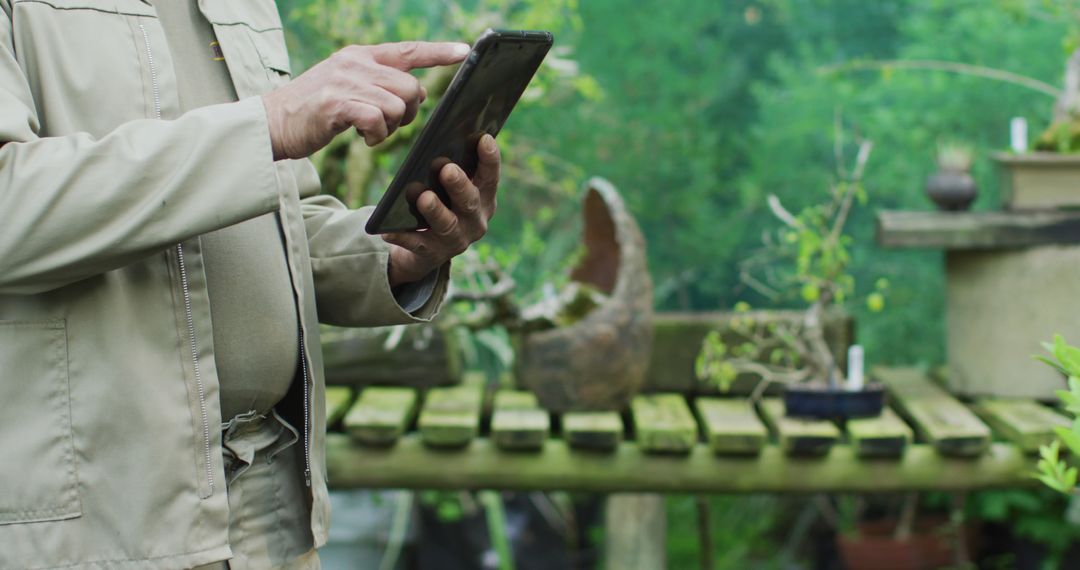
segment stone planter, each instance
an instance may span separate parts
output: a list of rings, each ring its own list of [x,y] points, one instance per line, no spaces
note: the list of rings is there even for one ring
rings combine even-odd
[[[1024,154],[1004,153],[997,153],[992,157],[1002,166],[1002,204],[1005,209],[1016,210],[1032,210],[1062,208],[1080,208],[1080,154],[1064,154],[1045,152],[1033,152]]]
[[[519,382],[536,394],[541,405],[549,410],[559,412],[575,410],[619,410],[625,408],[643,384],[650,357],[653,334],[653,299],[651,279],[647,269],[644,239],[637,224],[614,187],[606,180],[595,178],[589,181],[584,203],[584,240],[586,255],[570,275],[573,280],[594,287],[608,296],[603,303],[574,324],[523,335],[518,341],[517,372]]]

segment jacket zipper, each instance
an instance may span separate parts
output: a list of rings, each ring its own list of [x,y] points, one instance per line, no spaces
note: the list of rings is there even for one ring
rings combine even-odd
[[[304,473],[306,486],[311,487],[311,462],[310,445],[311,423],[310,383],[308,365],[305,346],[303,326],[299,330],[300,358],[304,384],[303,397],[304,416],[303,437],[304,442],[303,446],[305,462],[305,469]]]
[[[214,491],[214,485],[210,430],[205,388],[202,378],[200,364],[198,356],[198,348],[187,268],[185,263],[183,245],[179,242],[175,247],[181,281],[186,322],[194,374],[198,396],[204,442],[204,449],[207,480],[210,496]],[[160,92],[157,74],[148,33],[143,24],[139,22],[139,28],[143,37],[150,74],[152,90],[154,101],[154,119],[162,119]]]
[[[176,249],[183,293],[184,307],[194,374],[197,388],[203,432],[205,460],[207,480],[210,494],[214,492],[213,467],[210,440],[210,431],[204,384],[202,378],[197,345],[189,283],[182,244],[176,244]]]

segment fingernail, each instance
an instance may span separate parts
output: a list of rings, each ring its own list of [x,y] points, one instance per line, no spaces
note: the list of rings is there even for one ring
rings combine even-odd
[[[445,176],[448,183],[456,183],[460,178],[460,171],[456,166],[452,166],[447,169],[447,172]]]
[[[494,153],[496,149],[495,140],[489,133],[482,138],[483,151],[489,154]]]
[[[464,57],[470,52],[471,48],[469,44],[461,43],[457,43],[454,47],[454,55],[460,57]]]
[[[437,198],[430,200],[427,210],[431,212],[435,212],[437,210],[438,202],[438,198]]]

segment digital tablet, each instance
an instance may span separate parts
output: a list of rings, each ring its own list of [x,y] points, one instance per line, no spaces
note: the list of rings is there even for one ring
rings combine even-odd
[[[550,32],[498,30],[488,30],[481,35],[464,61],[365,226],[366,232],[373,234],[424,229],[429,226],[416,209],[415,200],[427,189],[433,190],[447,206],[451,206],[450,200],[438,177],[439,170],[449,162],[457,163],[471,178],[478,164],[477,145],[483,134],[497,135],[554,42]]]

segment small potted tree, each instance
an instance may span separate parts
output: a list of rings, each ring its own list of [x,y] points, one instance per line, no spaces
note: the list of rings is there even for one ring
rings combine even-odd
[[[783,385],[787,414],[794,416],[840,418],[877,416],[881,412],[885,392],[880,385],[863,383],[861,376],[861,362],[849,362],[857,372],[848,377],[838,364],[839,360],[826,341],[823,322],[825,315],[839,310],[855,296],[855,278],[848,271],[852,238],[844,232],[853,206],[866,200],[862,177],[872,149],[871,141],[860,140],[853,168],[849,171],[843,169],[841,152],[837,152],[838,172],[825,200],[793,215],[774,194],[768,197],[769,209],[782,226],[766,235],[764,248],[741,264],[740,271],[743,282],[769,299],[780,302],[794,297],[806,305],[801,318],[792,322],[766,321],[750,318],[748,304],[739,303],[726,336],[715,330],[706,337],[696,362],[698,379],[715,384],[725,393],[740,374],[752,373],[759,379],[750,399],[759,399],[771,385]],[[874,291],[866,298],[871,311],[880,311],[884,304],[885,280],[878,280]],[[838,136],[837,149],[843,148]]]

